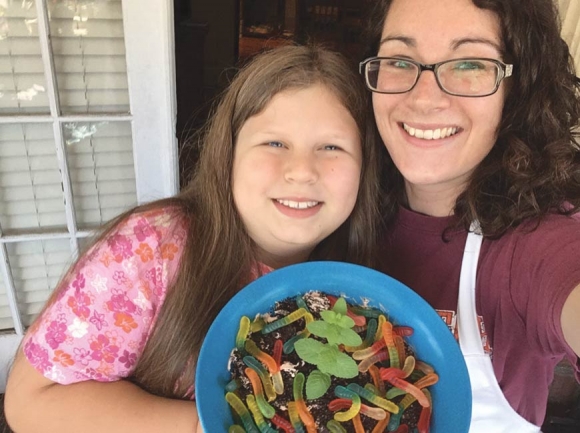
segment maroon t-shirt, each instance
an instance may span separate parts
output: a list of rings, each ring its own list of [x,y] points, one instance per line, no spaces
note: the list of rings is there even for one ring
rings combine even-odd
[[[570,292],[580,284],[580,218],[551,215],[541,223],[537,229],[530,232],[531,224],[525,224],[495,240],[483,240],[477,271],[476,294],[477,315],[483,318],[481,327],[483,344],[492,357],[493,367],[500,386],[512,407],[527,420],[541,426],[545,415],[549,386],[553,378],[554,367],[565,355],[575,365],[577,379],[580,379],[578,358],[564,341],[560,320],[563,305]],[[396,221],[383,242],[382,265],[381,270],[412,288],[437,310],[454,332],[458,297],[460,269],[467,233],[462,230],[448,233],[445,242],[442,237],[443,230],[452,222],[451,217],[443,218],[429,217],[401,208]]]

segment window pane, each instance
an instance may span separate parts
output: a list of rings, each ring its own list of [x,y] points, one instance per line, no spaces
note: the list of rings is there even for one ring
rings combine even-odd
[[[17,231],[26,230],[27,232],[51,229],[66,229],[66,219],[61,180],[51,124],[0,124],[0,224],[5,235]]]
[[[11,314],[8,302],[8,298],[6,294],[6,286],[4,282],[3,277],[0,276],[0,331],[14,328],[13,320]]]
[[[121,0],[89,1],[85,0],[49,2],[50,17],[50,26],[61,108],[62,113],[78,113],[129,112],[129,103]]]
[[[49,113],[43,64],[38,36],[37,17],[34,1],[18,0],[0,1],[0,114],[43,113]]]
[[[7,243],[8,255],[15,287],[18,305],[24,327],[29,326],[40,311],[72,261],[69,239],[58,239],[56,240]]]
[[[137,204],[136,186],[130,122],[102,122],[100,123],[69,123],[64,125],[64,135],[66,142],[67,158],[72,185],[74,206],[79,229],[90,229],[111,219],[123,211]]]

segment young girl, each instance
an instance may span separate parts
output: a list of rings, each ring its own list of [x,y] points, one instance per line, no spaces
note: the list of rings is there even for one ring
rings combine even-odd
[[[313,259],[345,260],[369,266],[372,253],[370,245],[375,238],[379,160],[372,142],[366,139],[366,99],[362,83],[339,56],[319,48],[293,46],[260,55],[237,75],[217,108],[207,128],[198,167],[189,186],[176,197],[141,206],[114,220],[91,248],[70,270],[39,319],[31,327],[18,354],[7,386],[6,413],[11,427],[19,432],[193,432],[198,429],[197,414],[191,393],[197,355],[208,327],[221,308],[243,286],[260,275],[278,267]]]

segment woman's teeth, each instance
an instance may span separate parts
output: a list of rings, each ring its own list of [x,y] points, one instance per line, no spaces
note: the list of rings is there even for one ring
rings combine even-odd
[[[302,202],[287,200],[283,200],[277,199],[276,201],[281,204],[288,207],[295,209],[305,209],[313,207],[319,204],[319,202],[315,201],[308,201]]]
[[[446,138],[453,135],[457,133],[458,128],[454,127],[440,128],[432,130],[424,130],[410,127],[403,123],[403,129],[410,135],[421,139],[432,140]]]

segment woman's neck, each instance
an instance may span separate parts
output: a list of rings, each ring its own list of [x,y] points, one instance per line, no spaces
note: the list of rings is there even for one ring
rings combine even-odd
[[[431,216],[444,217],[452,215],[455,206],[456,200],[459,195],[463,190],[463,186],[435,185],[412,185],[407,183],[405,187],[407,198],[407,203],[410,209],[416,212]]]

